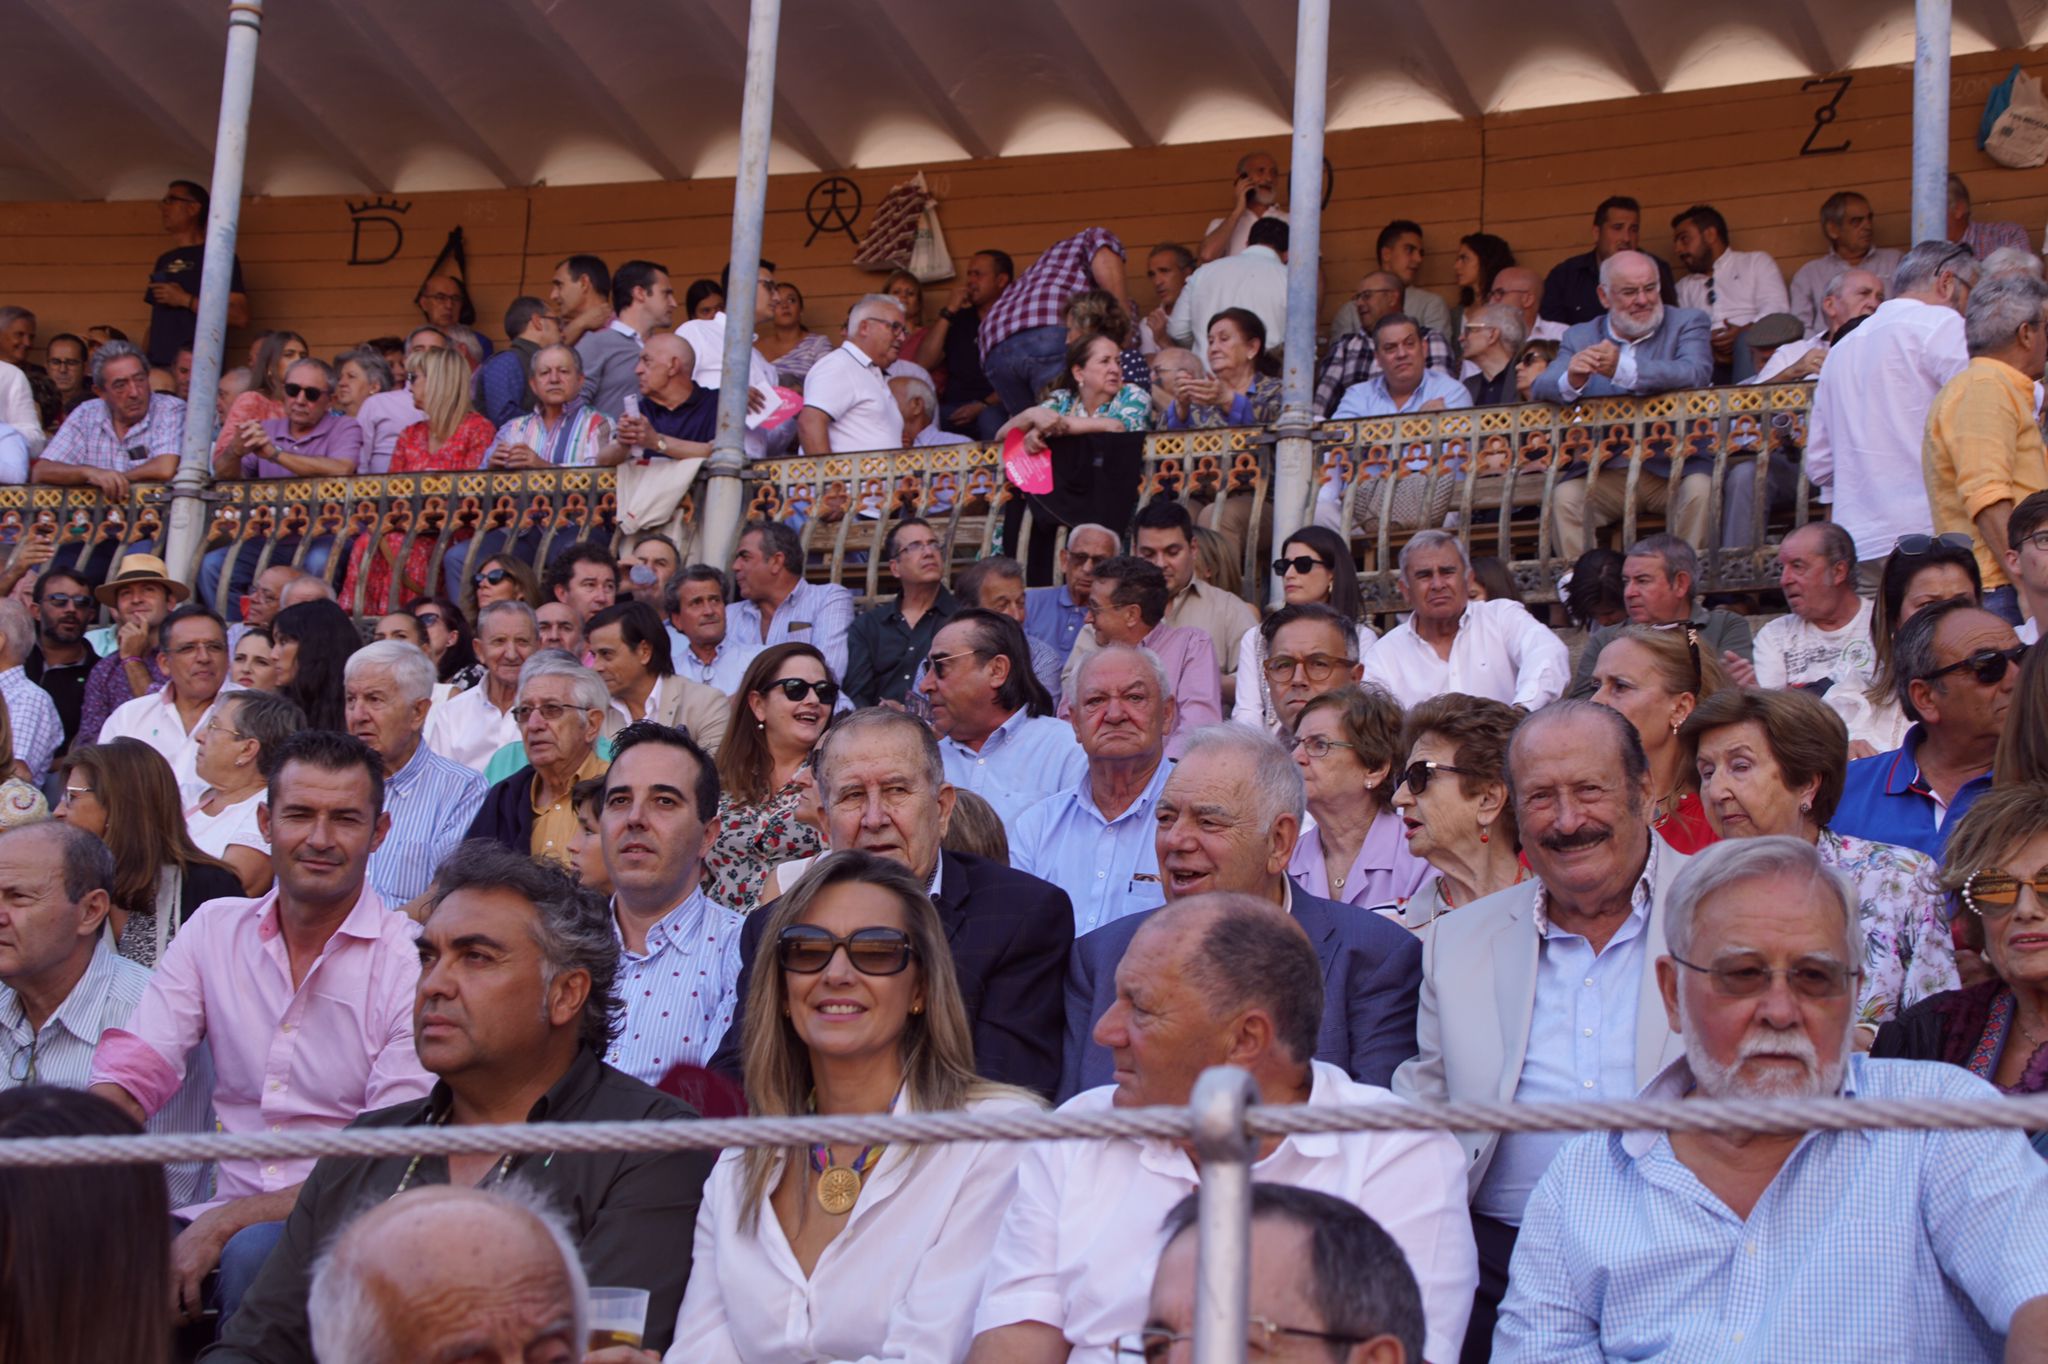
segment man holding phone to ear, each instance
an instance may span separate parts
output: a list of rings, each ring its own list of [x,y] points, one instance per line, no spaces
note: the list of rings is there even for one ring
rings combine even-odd
[[[1245,251],[1252,224],[1270,215],[1283,223],[1288,221],[1287,212],[1278,207],[1280,168],[1276,159],[1271,153],[1262,150],[1247,153],[1237,164],[1229,213],[1209,223],[1199,251],[1200,262],[1206,263]]]

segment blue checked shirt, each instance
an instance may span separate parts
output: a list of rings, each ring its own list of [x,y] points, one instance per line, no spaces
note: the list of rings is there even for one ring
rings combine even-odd
[[[391,818],[389,833],[368,863],[368,880],[394,909],[426,891],[441,861],[462,841],[489,787],[483,774],[435,753],[420,740],[411,758],[385,781],[385,807]]]
[[[1045,641],[1056,649],[1063,665],[1070,654],[1085,623],[1085,607],[1075,603],[1068,587],[1063,582],[1052,586],[1028,589],[1026,593],[1026,611],[1025,628],[1029,634]]]
[[[1747,1218],[1738,1217],[1679,1160],[1662,1132],[1593,1133],[1571,1141],[1535,1189],[1517,1242],[1493,1348],[1494,1364],[1598,1364],[1609,1359],[1738,1364],[1804,1360],[1990,1361],[2000,1359],[2012,1315],[2027,1301],[2048,1293],[2048,1168],[2019,1131],[1863,1131],[1810,1134],[1796,1147]],[[1851,1099],[1978,1099],[1997,1091],[1959,1066],[1869,1057],[1851,1056],[1842,1095]],[[1645,1087],[1644,1098],[1677,1098],[1691,1089],[1691,1071],[1681,1058]]]
[[[614,918],[614,933],[620,937],[619,993],[624,1005],[624,1024],[605,1057],[608,1064],[652,1086],[675,1064],[705,1065],[732,1022],[740,964],[740,944],[743,916],[710,900],[700,887],[647,931],[645,954],[636,954],[625,947]]]
[[[760,608],[753,601],[743,600],[727,605],[728,645],[762,647],[789,642],[810,644],[824,655],[832,677],[836,680],[845,676],[848,654],[847,636],[854,616],[854,598],[844,586],[799,581],[780,607],[776,609],[764,637]]]
[[[1093,798],[1087,771],[1073,786],[1029,807],[1009,828],[1010,866],[1058,885],[1067,892],[1074,908],[1076,938],[1116,919],[1161,905],[1164,901],[1156,854],[1156,806],[1172,764],[1162,759],[1142,795],[1114,820],[1105,820]]]
[[[1027,808],[1085,778],[1088,763],[1069,723],[1051,716],[1032,717],[1019,709],[987,737],[978,751],[945,736],[939,740],[946,778],[956,788],[972,791],[988,802],[1006,828],[1013,827]]]
[[[28,678],[24,667],[17,666],[0,673],[0,697],[4,697],[12,730],[14,755],[31,769],[30,783],[40,786],[48,773],[52,758],[64,738],[63,725],[54,701],[42,688]]]

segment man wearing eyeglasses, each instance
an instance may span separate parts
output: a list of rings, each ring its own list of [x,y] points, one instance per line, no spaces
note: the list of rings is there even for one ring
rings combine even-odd
[[[1969,1132],[1889,1130],[1770,1134],[1619,1132],[1585,1134],[1566,1143],[1530,1195],[1492,1354],[1494,1364],[1609,1358],[1752,1360],[1814,1359],[2039,1360],[2048,1337],[2048,1173],[2019,1130]],[[1697,855],[1665,896],[1662,954],[1654,961],[1659,1011],[1684,1048],[1641,1092],[1644,1099],[1820,1099],[1970,1102],[1994,1097],[1994,1087],[1957,1066],[1868,1058],[1851,1047],[1864,940],[1856,894],[1805,840],[1777,837],[1725,841]],[[1845,1233],[1883,1254],[1844,1254]]]
[[[205,789],[196,771],[198,737],[223,692],[236,690],[228,680],[228,648],[225,622],[201,604],[188,603],[168,614],[159,633],[159,658],[170,680],[161,688],[117,707],[102,726],[97,740],[102,743],[123,737],[139,739],[157,750],[169,763],[188,804]]]
[[[63,738],[55,756],[64,754],[79,735],[87,682],[100,658],[85,634],[98,609],[89,584],[72,570],[50,566],[37,577],[32,598],[37,614],[37,639],[24,662],[25,674],[54,700],[63,729]]]
[[[2010,716],[2020,665],[2028,649],[2008,622],[1962,597],[1926,606],[1900,626],[1893,645],[1893,672],[1902,713],[1912,722],[1899,749],[1854,761],[1848,766],[1842,798],[1830,827],[1837,833],[1907,846],[1940,860],[1951,827],[1990,786],[1995,755],[2006,723],[2040,724],[2042,716]]]
[[[568,866],[568,846],[578,831],[572,795],[576,783],[604,774],[607,764],[596,752],[611,699],[596,672],[551,649],[529,659],[520,672],[517,701],[509,714],[518,727],[526,764],[490,787],[465,837],[489,838],[510,849]]]
[[[894,602],[881,602],[858,615],[847,633],[848,659],[844,686],[853,705],[905,704],[939,629],[962,608],[962,604],[942,583],[947,565],[942,544],[935,530],[923,519],[909,518],[896,523],[886,537],[883,553],[900,590]]]
[[[1091,522],[1072,527],[1060,556],[1061,583],[1026,591],[1024,625],[1028,633],[1055,647],[1063,665],[1081,637],[1091,593],[1094,565],[1122,552],[1121,538],[1108,528]]]
[[[2041,622],[2048,617],[2048,492],[2037,492],[2026,497],[2015,507],[2007,524],[2008,546],[2005,556],[2008,574],[2017,587],[2020,609],[2024,619],[2017,632],[2021,641],[2031,646],[2040,643]]]
[[[907,330],[901,303],[886,294],[870,294],[861,299],[849,313],[844,344],[814,365],[804,381],[804,406],[798,417],[798,436],[803,452],[813,455],[836,452],[901,449],[903,419],[885,373],[897,357]]]
[[[198,302],[201,289],[209,198],[207,189],[193,181],[177,180],[170,182],[159,204],[162,229],[175,244],[156,258],[144,297],[152,307],[145,350],[151,365],[171,369],[181,349],[194,345]],[[226,318],[227,327],[242,327],[248,324],[248,301],[238,256],[231,258],[232,271]]]

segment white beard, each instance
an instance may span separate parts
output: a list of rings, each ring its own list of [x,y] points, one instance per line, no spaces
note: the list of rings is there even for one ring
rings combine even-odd
[[[1855,1020],[1852,1012],[1834,1063],[1822,1068],[1811,1039],[1801,1030],[1779,1030],[1756,1026],[1745,1035],[1732,1064],[1724,1065],[1711,1058],[1689,1022],[1683,993],[1679,997],[1679,1013],[1686,1058],[1699,1092],[1708,1098],[1798,1098],[1833,1097],[1839,1093],[1851,1050]],[[1804,1064],[1803,1074],[1786,1075],[1775,1069],[1758,1079],[1743,1075],[1743,1062],[1759,1056],[1789,1057]]]
[[[1663,322],[1665,315],[1665,306],[1660,299],[1645,323],[1638,324],[1618,312],[1609,312],[1610,327],[1616,336],[1631,342],[1640,341],[1656,332]]]

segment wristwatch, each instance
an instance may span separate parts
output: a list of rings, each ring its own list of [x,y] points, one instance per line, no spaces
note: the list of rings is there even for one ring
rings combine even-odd
[[[666,443],[665,436],[657,436],[656,449],[657,453],[666,455]]]

